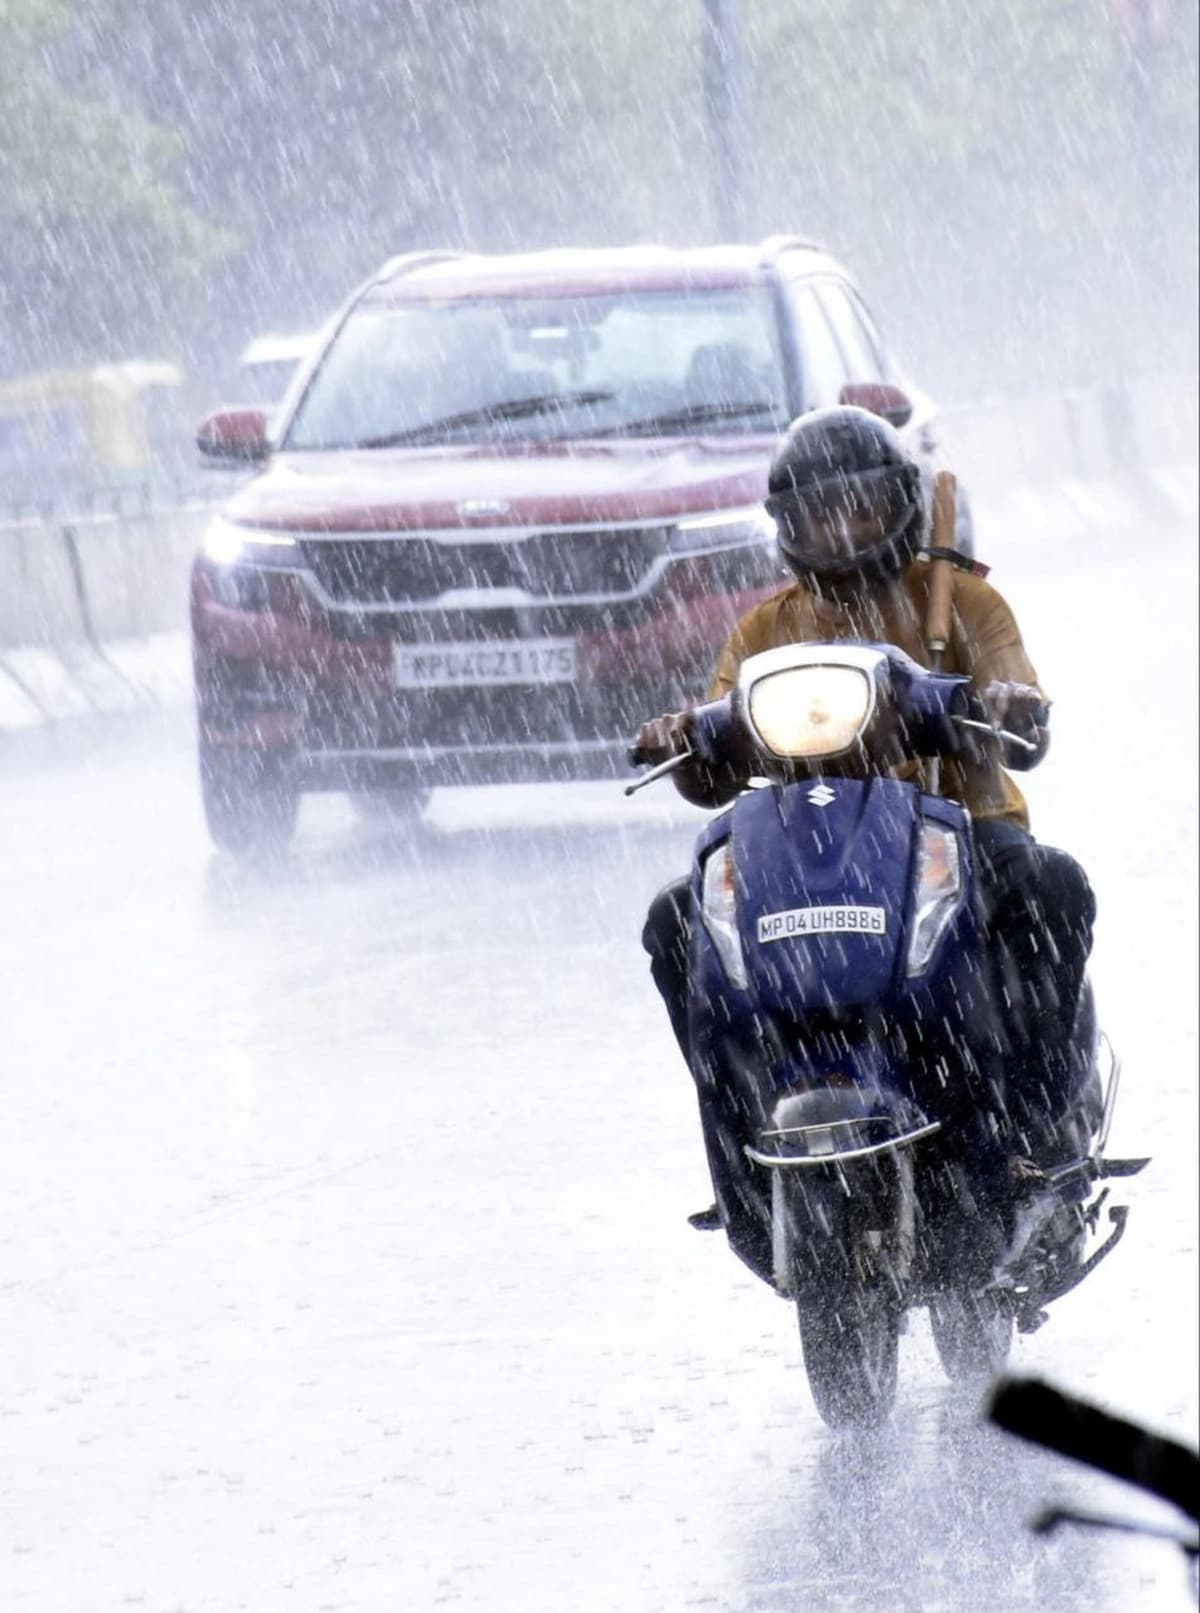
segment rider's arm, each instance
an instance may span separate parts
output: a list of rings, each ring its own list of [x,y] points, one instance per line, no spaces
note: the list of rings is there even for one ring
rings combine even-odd
[[[710,701],[722,698],[735,687],[741,662],[753,652],[747,643],[743,623],[739,622],[734,628],[720,653],[706,697]]]
[[[970,674],[975,691],[991,706],[999,726],[1012,728],[1037,745],[1034,751],[1010,744],[1004,746],[1003,761],[1012,770],[1026,771],[1040,763],[1049,746],[1048,715],[1049,700],[1040,687],[1035,670],[1025,650],[1014,614],[1001,594],[984,580],[956,578],[956,629],[961,636],[962,668]]]
[[[733,800],[745,787],[749,779],[727,767],[716,768],[696,759],[685,764],[672,775],[677,790],[691,804],[710,809],[722,806]],[[756,642],[765,635],[759,608],[748,612],[736,623],[720,653],[706,697],[710,701],[722,698],[735,687],[742,659],[769,645]]]
[[[748,611],[737,621],[720,653],[707,694],[708,701],[721,699],[735,687],[741,662],[749,656],[791,639],[792,635],[783,630],[779,617],[780,604],[796,590],[790,587]],[[697,759],[690,759],[670,775],[679,793],[692,804],[708,809],[723,806],[735,798],[748,783],[749,775],[725,765],[714,766]]]

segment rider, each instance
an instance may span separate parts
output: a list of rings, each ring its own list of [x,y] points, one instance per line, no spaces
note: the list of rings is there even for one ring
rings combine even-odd
[[[842,406],[804,414],[785,433],[770,467],[766,508],[775,521],[780,552],[797,580],[747,612],[735,625],[717,663],[708,698],[717,699],[733,688],[742,659],[773,647],[799,642],[861,641],[896,645],[922,664],[930,664],[924,636],[931,576],[919,469],[893,426],[863,409]],[[1074,1029],[1091,942],[1096,904],[1084,872],[1068,854],[1039,844],[1030,835],[1025,800],[990,745],[970,757],[941,761],[938,790],[966,806],[972,818],[980,892],[993,975],[1010,1041],[1006,1065],[1007,1112],[1013,1154],[1042,1165],[1076,1151],[1066,1129],[1081,1072],[1076,1069]],[[940,670],[969,676],[996,724],[1032,746],[1002,745],[1004,764],[1023,771],[1040,761],[1048,745],[1048,708],[1009,606],[973,561],[947,556],[956,562],[951,632]],[[653,976],[689,1065],[687,990],[690,914],[687,879],[668,884],[651,903],[643,934]],[[693,804],[715,808],[732,799],[745,782],[690,758],[672,776],[681,794]],[[634,743],[640,759],[658,763],[688,750],[691,714],[685,710],[644,723]],[[910,761],[894,772],[929,789],[929,765]],[[713,1225],[713,1212],[703,1212],[693,1223]]]

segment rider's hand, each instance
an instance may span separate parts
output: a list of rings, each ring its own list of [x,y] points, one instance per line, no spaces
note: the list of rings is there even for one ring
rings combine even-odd
[[[994,681],[983,690],[983,701],[991,722],[996,728],[1016,737],[1001,744],[1001,757],[1004,765],[1019,771],[1026,771],[1038,765],[1046,753],[1049,742],[1049,706],[1040,690],[1024,683],[1008,681]]]
[[[1039,689],[1023,683],[997,680],[988,684],[981,693],[993,724],[1033,743],[1037,743],[1048,723],[1048,703]]]
[[[643,724],[639,729],[630,751],[631,760],[637,763],[658,764],[686,752],[691,745],[692,714],[686,711],[662,715]]]

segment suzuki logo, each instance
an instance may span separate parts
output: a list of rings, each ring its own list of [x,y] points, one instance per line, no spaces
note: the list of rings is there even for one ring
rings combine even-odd
[[[508,501],[500,499],[470,499],[457,504],[456,509],[459,517],[466,520],[506,515],[511,507]]]
[[[820,783],[808,792],[807,799],[810,803],[823,808],[830,804],[835,798],[835,792],[824,783]]]

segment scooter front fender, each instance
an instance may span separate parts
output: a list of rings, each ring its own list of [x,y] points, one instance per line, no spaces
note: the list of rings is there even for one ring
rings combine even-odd
[[[911,1145],[939,1131],[942,1122],[929,1120],[915,1104],[903,1097],[841,1086],[788,1092],[773,1106],[769,1126],[760,1131],[756,1144],[746,1144],[747,1158],[770,1169],[823,1168],[876,1156]]]
[[[915,1252],[915,1203],[910,1146],[940,1130],[940,1122],[929,1121],[909,1100],[846,1086],[830,1086],[789,1093],[777,1101],[756,1145],[746,1145],[746,1157],[770,1171],[773,1284],[780,1294],[794,1296],[809,1288],[829,1292],[863,1278],[867,1265],[887,1271],[898,1286],[906,1282]]]

